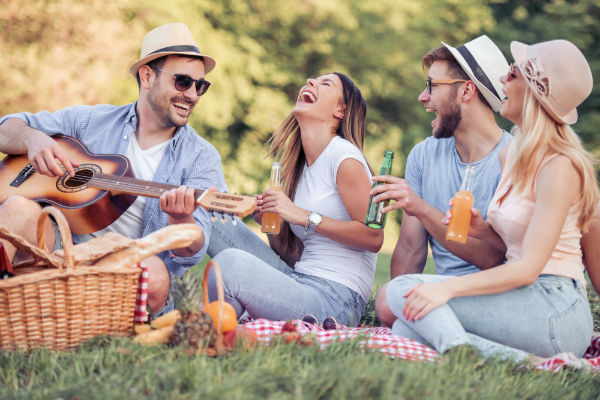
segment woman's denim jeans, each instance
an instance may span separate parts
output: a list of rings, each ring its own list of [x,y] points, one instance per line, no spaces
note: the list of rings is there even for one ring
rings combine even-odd
[[[320,322],[328,316],[335,317],[338,322],[345,325],[356,326],[360,320],[365,304],[361,296],[342,284],[326,279],[296,272],[281,260],[278,255],[243,223],[237,219],[237,225],[214,223],[207,254],[219,264],[223,276],[226,301],[234,306],[238,317],[246,311],[254,318],[265,318],[271,320],[301,319],[305,314],[313,314]],[[209,300],[214,301],[217,296],[215,277],[211,270],[208,285]]]
[[[406,300],[403,296],[410,288],[421,282],[437,282],[454,277],[431,275],[405,275],[390,281],[386,291],[386,298],[391,310],[398,318],[392,328],[393,334],[409,338],[431,347],[441,353],[454,346],[468,344],[474,346],[485,358],[493,356],[521,362],[530,354],[545,357],[550,357],[562,352],[571,352],[581,358],[592,340],[593,322],[586,293],[579,280],[550,275],[541,275],[534,284],[499,294],[453,298],[448,303],[436,308],[420,320],[408,323],[401,313]]]

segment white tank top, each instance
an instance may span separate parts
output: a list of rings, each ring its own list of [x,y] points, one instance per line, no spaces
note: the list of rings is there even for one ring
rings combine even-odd
[[[376,254],[360,249],[340,244],[315,232],[306,234],[303,226],[291,225],[292,232],[304,243],[304,249],[300,261],[295,264],[295,268],[298,272],[327,279],[342,284],[361,295],[366,304],[369,299],[373,283],[376,264]],[[338,169],[342,162],[349,158],[357,160],[364,166],[370,179],[371,175],[365,159],[361,153],[354,145],[336,135],[311,167],[305,166],[297,188],[294,204],[303,209],[316,212],[335,220],[346,221],[352,220],[345,207],[339,194],[336,182]]]

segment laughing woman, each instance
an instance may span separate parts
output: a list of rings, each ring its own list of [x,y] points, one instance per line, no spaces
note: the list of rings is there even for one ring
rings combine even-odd
[[[269,235],[270,248],[244,224],[214,224],[208,252],[220,265],[223,275],[226,301],[233,305],[239,318],[246,310],[252,317],[274,320],[299,319],[309,313],[319,321],[331,316],[344,325],[357,325],[371,293],[377,254],[383,243],[383,231],[365,227],[364,220],[368,205],[372,171],[362,152],[364,141],[367,106],[359,90],[345,74],[333,73],[309,80],[301,90],[295,107],[270,140],[271,146],[269,155],[277,156],[284,152],[281,168],[282,191],[267,190],[263,195],[257,197],[258,206],[253,218],[260,224],[264,212],[278,214],[283,220],[280,235]],[[209,298],[217,298],[213,275],[209,282]]]
[[[418,340],[433,347],[441,353],[452,347],[464,344],[471,344],[485,357],[494,355],[520,362],[527,360],[538,364],[542,359],[533,356],[550,357],[565,351],[569,357],[581,357],[591,342],[593,324],[585,289],[586,285],[580,244],[581,232],[589,228],[599,197],[595,169],[596,160],[584,149],[579,138],[569,125],[577,121],[576,107],[588,97],[592,89],[592,74],[583,54],[571,43],[561,39],[529,46],[516,42],[510,45],[515,61],[507,76],[501,79],[507,98],[502,105],[501,114],[515,123],[514,138],[500,153],[500,162],[503,169],[501,180],[489,207],[487,222],[483,221],[479,213],[474,210],[469,234],[487,242],[506,252],[507,263],[491,269],[462,277],[424,276],[409,275],[397,278],[390,283],[385,294],[390,309],[398,318],[393,326],[393,333]]]

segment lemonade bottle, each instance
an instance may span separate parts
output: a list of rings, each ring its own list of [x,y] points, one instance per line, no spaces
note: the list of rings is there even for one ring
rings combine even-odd
[[[473,207],[475,199],[471,191],[473,184],[475,170],[475,166],[467,166],[460,190],[454,197],[452,206],[451,215],[445,240],[457,242],[464,244],[466,243],[471,219],[471,210]]]
[[[280,230],[281,221],[281,217],[274,213],[264,213],[262,216],[261,232],[268,234],[279,234]],[[270,182],[268,189],[280,191],[282,190],[280,182],[281,166],[279,162],[273,162],[272,166]]]

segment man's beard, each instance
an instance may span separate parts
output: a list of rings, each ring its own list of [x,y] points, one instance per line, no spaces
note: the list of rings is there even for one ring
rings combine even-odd
[[[453,101],[442,109],[438,110],[438,118],[441,118],[440,124],[438,128],[433,131],[433,136],[438,139],[443,138],[448,138],[453,137],[455,132],[461,121],[462,117],[461,113],[461,109],[457,101]]]
[[[187,117],[184,123],[176,122],[171,114],[171,110],[170,108],[171,102],[163,97],[159,92],[158,88],[153,85],[148,95],[148,102],[152,110],[162,123],[167,127],[181,127],[187,125]],[[183,103],[188,104],[188,102],[184,100],[176,100]]]

